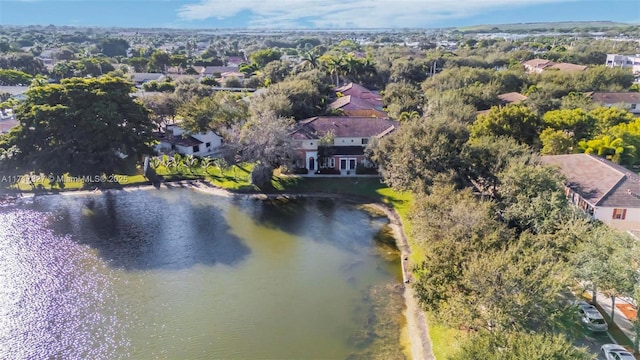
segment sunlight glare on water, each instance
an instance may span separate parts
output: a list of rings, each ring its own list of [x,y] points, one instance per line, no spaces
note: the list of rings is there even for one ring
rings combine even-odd
[[[300,359],[307,358],[344,359],[350,356],[365,358],[403,358],[399,348],[402,308],[398,254],[373,240],[387,220],[373,218],[351,206],[325,200],[304,200],[293,202],[266,202],[215,196],[184,190],[118,192],[100,195],[56,196],[39,197],[33,204],[0,209],[0,359],[275,359]]]

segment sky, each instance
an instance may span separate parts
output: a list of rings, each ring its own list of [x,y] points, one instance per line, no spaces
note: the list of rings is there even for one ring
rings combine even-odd
[[[211,29],[222,28],[422,28],[457,27],[484,24],[504,24],[530,22],[563,21],[611,21],[640,24],[640,0],[0,0],[0,25],[55,25],[135,27],[140,28],[158,27]]]

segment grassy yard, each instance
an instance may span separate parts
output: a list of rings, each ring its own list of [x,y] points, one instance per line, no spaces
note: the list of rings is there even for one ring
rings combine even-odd
[[[132,175],[117,174],[105,176],[106,181],[101,182],[95,177],[76,177],[69,175],[64,175],[62,185],[51,181],[47,176],[34,174],[26,175],[20,180],[9,186],[9,189],[19,190],[23,192],[44,191],[62,191],[102,188],[118,188],[122,187],[149,184],[155,181],[164,181],[198,179],[205,179],[217,186],[234,191],[260,191],[250,183],[250,174],[253,164],[241,164],[220,170],[216,167],[190,169],[185,167],[169,169],[160,165],[156,170],[156,176]]]
[[[119,187],[145,184],[150,182],[144,175],[113,175],[104,177],[106,181],[100,183],[100,179],[94,176],[86,177],[75,177],[68,175],[63,176],[62,186],[58,183],[51,181],[49,177],[42,175],[30,174],[32,175],[26,175],[21,179],[9,187],[9,189],[18,190],[23,192],[42,191],[55,191],[93,189],[98,186],[105,187]]]

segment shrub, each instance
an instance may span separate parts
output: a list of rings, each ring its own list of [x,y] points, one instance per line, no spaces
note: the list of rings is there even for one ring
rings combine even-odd
[[[356,168],[356,174],[361,175],[377,175],[379,174],[376,167],[373,167],[369,168],[364,166],[358,165]]]

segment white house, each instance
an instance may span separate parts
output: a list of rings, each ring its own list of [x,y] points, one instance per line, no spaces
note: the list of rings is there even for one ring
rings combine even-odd
[[[369,168],[375,168],[375,164],[371,163],[364,154],[365,147],[375,138],[381,138],[395,131],[398,127],[398,123],[386,118],[356,117],[347,117],[335,116],[333,117],[315,117],[300,121],[299,128],[293,133],[293,138],[298,141],[298,150],[299,160],[297,164],[297,168],[305,168],[311,173],[318,171],[330,174],[354,175],[358,167]],[[332,145],[325,148],[327,155],[319,157],[319,145],[320,139],[330,133],[333,134],[334,140]]]
[[[599,220],[615,228],[622,230],[640,230],[640,176],[621,166],[605,159],[593,155],[583,154],[570,154],[564,155],[542,156],[542,163],[556,166],[566,179],[565,188],[565,193],[571,202],[582,209],[591,217]]]
[[[160,153],[171,153],[176,152],[183,155],[208,156],[217,153],[223,142],[222,137],[211,131],[205,133],[193,134],[189,134],[183,129],[177,125],[167,125],[164,131],[156,132],[156,139],[160,142],[156,147],[156,151]]]
[[[608,54],[607,55],[605,66],[610,67],[630,67],[634,73],[640,72],[640,54],[632,55]]]

